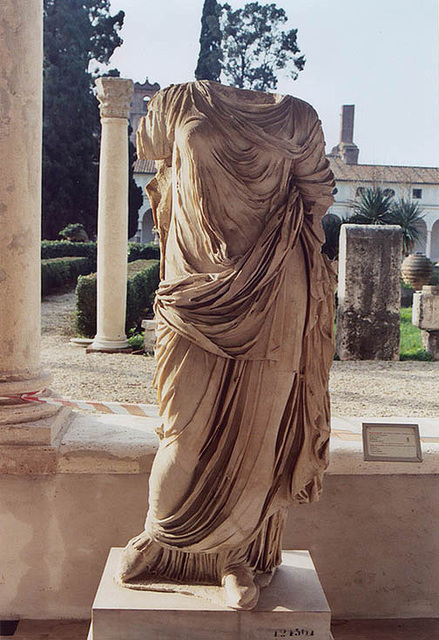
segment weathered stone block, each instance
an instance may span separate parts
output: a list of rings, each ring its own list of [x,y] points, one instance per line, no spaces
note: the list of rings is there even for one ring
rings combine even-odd
[[[154,351],[156,340],[156,336],[155,332],[156,328],[156,323],[155,319],[144,319],[141,325],[145,332],[144,335],[144,348],[147,353],[153,353]]]
[[[399,226],[391,225],[359,225],[347,224],[342,226],[340,238],[337,331],[337,353],[341,360],[397,360],[399,356],[400,269],[402,250],[402,234]]]
[[[436,361],[439,360],[439,331],[433,330],[428,330],[421,331],[422,337],[422,342],[425,349],[432,357],[432,359]]]
[[[415,293],[413,297],[412,324],[422,329],[432,331],[439,331],[439,286],[424,286],[422,291]]]

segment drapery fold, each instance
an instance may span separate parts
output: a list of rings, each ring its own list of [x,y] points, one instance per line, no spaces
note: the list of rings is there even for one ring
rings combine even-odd
[[[321,218],[332,201],[333,178],[325,155],[321,125],[313,108],[293,97],[238,90],[203,81],[168,87],[154,96],[137,134],[139,158],[157,159],[158,173],[147,188],[159,232],[162,256],[162,277],[155,304],[158,329],[156,381],[163,424],[159,431],[160,447],[151,473],[149,510],[146,531],[168,553],[185,553],[184,566],[208,566],[196,554],[216,554],[220,557],[267,558],[256,563],[258,570],[270,570],[279,557],[281,522],[280,513],[290,504],[316,500],[320,494],[329,438],[328,374],[333,354],[333,272],[321,250],[322,238]]]

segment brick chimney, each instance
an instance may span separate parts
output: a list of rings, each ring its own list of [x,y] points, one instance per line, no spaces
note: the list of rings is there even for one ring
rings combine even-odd
[[[333,148],[329,156],[341,158],[345,163],[350,165],[354,164],[358,164],[359,149],[353,141],[354,119],[355,105],[343,105],[341,111],[340,136],[340,141],[338,145]]]

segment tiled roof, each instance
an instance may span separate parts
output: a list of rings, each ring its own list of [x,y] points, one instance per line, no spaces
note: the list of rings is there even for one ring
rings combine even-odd
[[[341,181],[390,183],[415,184],[439,184],[439,168],[435,167],[416,167],[381,165],[351,165],[345,164],[340,158],[329,158],[331,168],[334,174],[336,181]],[[140,173],[155,174],[156,170],[155,161],[142,159],[134,161],[134,173]]]
[[[336,181],[341,181],[390,183],[415,184],[439,184],[439,167],[415,167],[383,165],[351,165],[345,164],[340,158],[329,158],[331,168],[334,174]]]
[[[137,159],[134,163],[133,169],[134,173],[138,173],[155,174],[156,172],[156,166],[154,160]]]

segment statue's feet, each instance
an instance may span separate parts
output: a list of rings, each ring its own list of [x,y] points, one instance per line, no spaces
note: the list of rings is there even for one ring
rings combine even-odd
[[[130,540],[122,552],[116,576],[118,582],[126,582],[146,572],[152,572],[159,552],[160,548],[148,535],[146,532],[142,533]]]
[[[222,582],[225,593],[225,598],[227,606],[238,610],[249,610],[254,608],[258,602],[260,590],[254,579],[254,574],[250,569],[244,566],[237,566],[227,571],[223,577]]]

